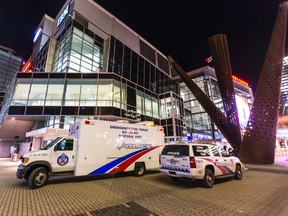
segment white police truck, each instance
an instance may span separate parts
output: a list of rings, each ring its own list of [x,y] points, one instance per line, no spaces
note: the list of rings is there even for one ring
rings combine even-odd
[[[244,167],[239,158],[233,156],[229,156],[225,150],[221,149],[216,145],[210,144],[202,144],[191,143],[187,144],[172,144],[166,145],[163,149],[161,153],[160,160],[160,171],[165,174],[169,176],[172,180],[176,181],[182,178],[190,179],[194,180],[201,180],[203,187],[209,188],[213,187],[215,178],[233,177],[238,180],[242,180],[242,174]]]
[[[77,176],[124,172],[129,171],[133,171],[136,176],[141,176],[145,173],[146,169],[159,169],[159,156],[164,144],[164,134],[163,127],[159,126],[149,126],[138,124],[134,124],[119,122],[115,122],[99,120],[82,120],[70,126],[69,131],[69,137],[59,137],[40,150],[28,152],[21,157],[22,162],[18,167],[16,175],[18,179],[24,179],[28,181],[28,185],[33,189],[44,186],[48,178],[52,176],[65,174]]]

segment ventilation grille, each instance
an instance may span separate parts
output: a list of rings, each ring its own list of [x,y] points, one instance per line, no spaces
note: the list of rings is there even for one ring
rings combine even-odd
[[[158,53],[157,52],[158,66],[158,67],[164,71],[169,75],[169,65],[167,59],[163,57],[163,56]]]
[[[86,27],[88,27],[88,21],[81,16],[79,14],[75,13],[75,21],[82,25]]]
[[[149,60],[153,63],[156,64],[156,59],[155,50],[147,44],[144,41],[140,40],[140,54],[147,58]]]

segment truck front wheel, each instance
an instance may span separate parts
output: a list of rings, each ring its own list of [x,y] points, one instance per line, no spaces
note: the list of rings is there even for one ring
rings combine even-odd
[[[138,177],[139,176],[143,176],[146,170],[145,165],[145,164],[141,162],[142,163],[136,163],[134,169],[134,175]]]
[[[45,185],[48,178],[48,174],[47,170],[43,167],[39,167],[35,169],[34,169],[30,175],[28,179],[28,184],[32,189],[36,189],[41,187]]]

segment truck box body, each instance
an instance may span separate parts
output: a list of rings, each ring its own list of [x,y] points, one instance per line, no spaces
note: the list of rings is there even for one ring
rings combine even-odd
[[[164,135],[162,127],[154,126],[149,127],[144,125],[133,124],[117,122],[113,122],[97,120],[83,120],[70,126],[69,132],[69,136],[76,138],[77,152],[76,159],[75,175],[86,175],[116,172],[122,172],[132,170],[134,169],[134,162],[137,160],[145,161],[146,170],[147,169],[159,168],[158,161],[159,161],[160,147],[164,145]]]
[[[159,156],[164,144],[164,134],[162,126],[150,126],[135,124],[98,120],[80,120],[69,127],[69,137],[58,137],[42,149],[24,154],[22,158],[22,162],[19,166],[16,175],[20,179],[24,178],[32,188],[37,188],[43,186],[48,178],[53,175],[65,174],[70,173],[77,176],[100,174],[133,171],[136,176],[140,176],[144,174],[146,169],[159,169]]]

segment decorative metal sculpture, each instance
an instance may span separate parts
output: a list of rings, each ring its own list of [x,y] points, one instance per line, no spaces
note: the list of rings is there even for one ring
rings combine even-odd
[[[179,75],[182,79],[183,81],[207,113],[226,139],[232,145],[236,143],[235,140],[235,135],[230,131],[228,121],[226,117],[210,99],[197,85],[196,83],[192,81],[192,80],[186,73],[174,60],[171,56],[168,56],[168,59],[176,70]],[[237,146],[232,146],[235,147],[239,147]]]
[[[235,96],[233,81],[232,76],[232,71],[226,35],[220,34],[221,35],[216,35],[208,38],[209,49],[212,56],[218,83],[223,103],[223,104],[227,119],[227,128],[225,129],[228,132],[233,134],[233,140],[230,144],[235,147],[239,149],[241,142],[241,133],[237,107]]]
[[[233,147],[240,148],[240,158],[243,162],[248,163],[270,164],[274,163],[277,122],[278,119],[281,81],[286,34],[288,5],[288,1],[285,1],[280,4],[278,13],[268,50],[260,77],[245,134],[241,144],[241,138],[239,122],[231,71],[229,53],[225,35],[216,35],[208,39],[211,53],[214,60],[215,69],[224,106],[227,117],[223,114],[202,90],[191,80],[183,69],[169,55],[168,59],[171,63],[187,86],[227,140]]]
[[[283,60],[285,48],[286,30],[287,22],[288,2],[286,1],[280,4],[278,13],[270,42],[264,63],[257,87],[253,105],[250,114],[246,130],[240,150],[240,155],[241,161],[247,163],[270,164],[274,163],[277,122],[279,110],[278,111],[279,105],[282,69],[283,67]]]

